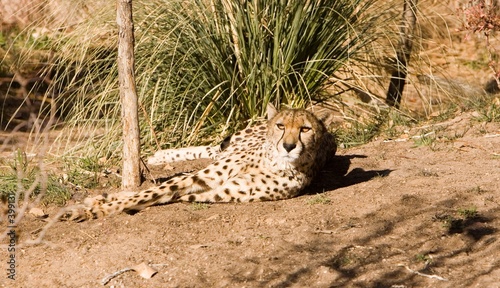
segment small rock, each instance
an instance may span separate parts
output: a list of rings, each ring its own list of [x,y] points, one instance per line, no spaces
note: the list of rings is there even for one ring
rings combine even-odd
[[[218,214],[214,214],[216,215],[213,215],[205,219],[205,221],[207,221],[216,220],[220,218],[220,215]]]
[[[44,213],[44,211],[42,209],[34,207],[29,210],[29,214],[31,214],[36,217],[39,218],[46,218],[48,215]]]

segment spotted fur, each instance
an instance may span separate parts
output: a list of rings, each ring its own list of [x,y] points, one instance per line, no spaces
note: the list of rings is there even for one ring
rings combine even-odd
[[[157,164],[180,160],[203,158],[212,158],[215,162],[192,175],[176,176],[156,187],[135,193],[122,194],[118,193],[86,199],[83,205],[72,211],[71,218],[76,220],[99,217],[123,211],[137,211],[153,205],[182,201],[197,202],[244,202],[277,200],[295,197],[307,186],[329,158],[335,154],[336,146],[333,135],[328,132],[325,125],[329,119],[323,115],[317,116],[310,112],[302,109],[285,109],[279,112],[273,106],[268,105],[268,123],[244,129],[225,139],[219,147],[203,146],[159,151],[147,161],[151,164]]]

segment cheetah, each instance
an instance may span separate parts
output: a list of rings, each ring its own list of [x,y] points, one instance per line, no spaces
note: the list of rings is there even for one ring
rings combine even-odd
[[[219,147],[205,146],[157,151],[154,156],[148,159],[148,164],[160,164],[174,161],[204,158],[211,158],[215,161],[203,169],[191,175],[176,176],[158,186],[132,194],[118,193],[86,199],[82,205],[70,213],[70,219],[80,221],[91,218],[96,218],[120,212],[135,212],[150,206],[181,201],[196,202],[245,202],[278,200],[296,197],[309,184],[324,165],[335,154],[337,146],[333,134],[329,133],[326,128],[332,117],[327,113],[316,115],[304,109],[284,109],[279,112],[272,104],[267,106],[267,123],[244,129],[225,139]]]

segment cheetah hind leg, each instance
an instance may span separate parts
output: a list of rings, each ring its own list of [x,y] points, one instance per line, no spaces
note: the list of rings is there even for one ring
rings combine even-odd
[[[102,207],[115,207],[116,211],[120,208],[119,205],[114,205],[131,196],[137,193],[125,192],[108,194],[99,195],[92,197],[86,198],[82,204],[78,204],[71,206],[67,208],[68,212],[66,214],[64,218],[70,221],[80,222],[88,219],[92,219],[97,218],[108,215],[114,213],[110,209],[106,209]]]
[[[72,207],[66,217],[70,220],[79,222],[84,220],[98,218],[118,213],[123,211],[128,212],[135,212],[154,205],[171,203],[179,201],[179,195],[195,193],[203,193],[212,189],[209,185],[214,183],[208,183],[194,176],[183,176],[175,177],[157,187],[153,187],[149,189],[134,193],[126,192],[117,193],[106,195],[101,195],[94,197],[85,199],[83,204]]]
[[[160,165],[180,161],[200,159],[206,158],[209,159],[215,159],[219,152],[220,148],[216,147],[208,146],[197,146],[193,147],[190,147],[174,149],[168,149],[156,151],[154,155],[149,157],[147,161],[148,165]]]
[[[123,211],[127,212],[138,211],[150,206],[175,202],[179,201],[196,202],[246,202],[261,201],[285,199],[294,197],[299,187],[288,186],[287,189],[275,189],[278,187],[260,187],[256,186],[252,175],[248,174],[242,174],[228,179],[222,184],[213,179],[204,179],[200,176],[204,174],[203,170],[192,176],[182,176],[175,177],[163,183],[159,186],[131,194],[117,193],[104,196],[99,196],[86,199],[83,205],[78,206],[76,210],[72,210],[75,214],[70,217],[71,220],[82,221],[86,219],[98,218]],[[281,183],[289,179],[276,179],[276,174],[273,179]]]

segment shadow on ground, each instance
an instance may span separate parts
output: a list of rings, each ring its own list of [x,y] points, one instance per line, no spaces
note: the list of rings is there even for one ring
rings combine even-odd
[[[319,237],[307,244],[282,246],[275,250],[271,261],[265,259],[248,261],[266,267],[280,266],[263,280],[261,275],[233,278],[234,283],[259,283],[259,287],[294,287],[316,277],[326,269],[332,276],[330,281],[319,286],[324,287],[419,287],[444,283],[460,283],[459,287],[467,287],[474,284],[477,278],[500,268],[500,259],[495,260],[485,269],[467,269],[467,275],[452,275],[450,271],[460,271],[467,267],[477,267],[486,265],[476,261],[498,252],[500,248],[497,225],[499,208],[489,210],[470,217],[458,216],[456,208],[475,196],[457,194],[437,203],[427,203],[423,197],[401,193],[388,204],[382,206],[374,212],[364,214],[332,233],[330,237]],[[352,158],[367,158],[363,155],[346,155],[335,157],[318,177],[318,181],[306,190],[306,194],[321,193],[369,181],[377,177],[387,177],[393,170],[389,169],[377,170],[368,170],[350,167]],[[236,267],[231,275],[242,275]],[[410,243],[405,247],[401,248],[401,242]],[[436,279],[441,272],[444,280]],[[310,259],[305,264],[303,259]],[[288,266],[289,270],[281,269]],[[282,279],[277,284],[276,279]]]
[[[387,177],[393,170],[389,169],[375,170],[365,170],[358,167],[351,169],[351,159],[356,158],[367,158],[367,156],[354,154],[352,155],[346,155],[334,156],[332,160],[326,164],[324,168],[311,185],[311,186],[306,189],[304,194],[316,194],[341,188],[350,186],[369,181],[376,177]]]
[[[496,219],[491,216],[481,216],[464,221],[459,237],[459,244],[453,235],[458,231],[451,231],[433,219],[435,208],[425,207],[411,210],[400,199],[395,202],[372,213],[364,215],[353,225],[343,227],[342,231],[304,245],[291,245],[287,247],[280,247],[273,256],[274,261],[249,259],[254,265],[288,267],[290,270],[277,269],[263,281],[260,275],[233,278],[234,283],[259,283],[258,287],[298,287],[306,284],[304,282],[319,276],[322,267],[327,269],[334,279],[317,287],[421,287],[430,285],[434,287],[448,287],[440,284],[462,283],[458,287],[469,287],[479,277],[500,268],[500,259],[485,269],[473,269],[472,267],[484,266],[484,263],[477,263],[477,255],[490,255],[500,248],[496,228],[490,227]],[[430,276],[452,270],[460,270],[465,267],[471,267],[466,275],[453,275],[461,279],[452,278],[446,279],[449,275],[442,275],[445,280],[438,280]],[[349,233],[351,229],[366,229],[361,237],[354,237],[351,244],[338,246],[336,242],[343,243],[349,242],[341,235]],[[388,216],[386,212],[389,206],[399,205],[401,216],[394,215]],[[413,239],[410,247],[402,250],[398,244],[399,238]],[[413,224],[420,215],[427,215],[420,225]],[[308,263],[301,262],[305,253],[310,255]],[[500,209],[488,211],[488,215],[496,215]],[[231,274],[242,275],[241,271],[234,270]],[[406,227],[405,232],[402,236],[400,230]],[[361,223],[370,223],[369,227],[365,227]],[[278,283],[273,279],[283,279]],[[426,274],[427,276],[420,275],[415,272]],[[411,267],[412,271],[407,270],[406,267]],[[472,254],[476,257],[466,257]]]

